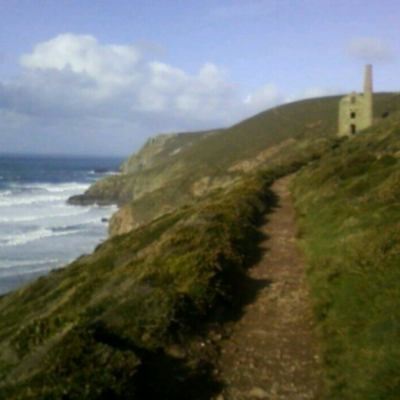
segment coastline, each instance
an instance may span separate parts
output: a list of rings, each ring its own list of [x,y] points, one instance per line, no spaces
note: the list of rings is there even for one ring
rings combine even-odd
[[[20,157],[16,155],[1,155],[0,160],[1,178],[0,184],[0,293],[11,291],[70,263],[83,254],[90,253],[100,243],[108,238],[109,219],[116,210],[115,206],[91,206],[78,209],[67,203],[68,198],[89,188],[91,184],[118,170],[122,160],[113,158],[55,157],[25,155]]]

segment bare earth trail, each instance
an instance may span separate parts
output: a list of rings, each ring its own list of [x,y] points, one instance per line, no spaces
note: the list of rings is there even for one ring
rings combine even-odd
[[[261,230],[266,239],[261,243],[262,258],[249,272],[253,287],[258,284],[257,298],[245,308],[243,317],[234,325],[230,336],[221,342],[221,356],[218,368],[220,376],[227,386],[217,399],[234,400],[263,398],[273,400],[319,400],[320,386],[320,370],[315,336],[313,332],[313,322],[307,287],[305,283],[305,259],[296,245],[295,236],[294,208],[288,187],[293,177],[289,176],[276,182],[272,188],[279,198],[279,203]]]

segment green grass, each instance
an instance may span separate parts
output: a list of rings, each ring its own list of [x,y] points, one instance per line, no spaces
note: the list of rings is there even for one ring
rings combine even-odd
[[[326,383],[326,398],[338,400],[393,400],[399,398],[400,390],[400,213],[399,178],[400,164],[397,152],[400,147],[400,124],[396,118],[368,130],[364,134],[345,142],[331,154],[304,170],[295,181],[294,190],[300,227],[299,234],[309,260],[308,278],[323,351],[323,364]]]
[[[183,361],[168,357],[165,353],[172,344],[190,343],[201,320],[205,324],[212,316],[217,304],[235,302],[232,285],[243,277],[257,247],[257,225],[261,216],[274,204],[275,198],[269,187],[276,178],[294,171],[316,158],[315,151],[276,167],[248,175],[230,187],[155,220],[139,229],[107,240],[91,255],[82,257],[64,269],[58,270],[0,299],[0,397],[10,399],[75,399],[136,398],[133,393],[143,391],[143,375],[155,382],[155,386],[168,387],[172,398],[193,398],[193,387],[180,388],[172,376],[166,383],[165,371],[156,372],[163,363],[173,370],[177,368],[190,379],[204,372],[204,356],[192,352]]]

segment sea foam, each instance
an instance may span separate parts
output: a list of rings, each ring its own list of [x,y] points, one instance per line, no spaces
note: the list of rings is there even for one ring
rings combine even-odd
[[[2,270],[11,269],[19,267],[24,267],[34,265],[39,265],[54,264],[59,263],[59,259],[43,259],[41,260],[2,260],[0,263],[0,269]]]
[[[23,197],[13,197],[5,199],[4,198],[0,198],[0,207],[10,207],[18,205],[31,205],[41,203],[46,203],[58,201],[63,200],[61,199],[65,196],[41,196],[43,195],[38,196],[34,195],[35,196]]]
[[[58,232],[53,229],[43,228],[30,232],[22,234],[14,235],[9,236],[2,239],[3,243],[0,243],[0,247],[6,247],[22,245],[32,242],[48,238],[53,237],[68,235],[74,234],[79,232],[79,229],[63,230]]]
[[[108,218],[117,207],[83,206],[72,206],[67,204],[67,199],[71,196],[83,193],[91,183],[115,170],[121,160],[86,159],[43,157],[9,157],[0,155],[0,174],[4,179],[0,181],[0,295],[28,281],[30,272],[33,278],[50,270],[66,264],[80,256],[93,250],[107,235],[107,225],[101,221]],[[26,276],[19,281],[18,276]],[[90,174],[95,171],[99,173]]]
[[[88,207],[81,209],[73,210],[73,209],[66,213],[62,213],[38,215],[23,216],[7,217],[0,217],[0,223],[10,223],[27,222],[31,222],[43,220],[69,217],[80,216],[89,213],[92,209],[92,207]],[[63,209],[65,207],[62,205]]]

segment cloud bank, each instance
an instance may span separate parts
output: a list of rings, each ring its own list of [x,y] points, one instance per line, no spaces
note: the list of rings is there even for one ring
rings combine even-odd
[[[7,89],[15,93],[17,89],[27,102],[14,103],[14,107],[19,107],[24,112],[30,111],[39,114],[47,113],[51,109],[58,108],[68,114],[117,117],[131,119],[142,117],[146,113],[148,118],[156,115],[161,117],[192,120],[215,121],[225,120],[233,104],[226,104],[235,97],[234,88],[224,81],[225,73],[213,64],[205,63],[199,70],[197,75],[191,76],[179,69],[158,61],[148,61],[136,46],[102,45],[92,36],[65,34],[54,39],[36,46],[31,54],[23,55],[19,61],[26,71],[23,82],[19,86],[11,85]]]
[[[24,71],[17,81],[0,83],[0,145],[3,151],[15,151],[122,154],[130,153],[150,135],[162,131],[180,131],[212,128],[228,125],[283,102],[284,98],[276,86],[268,84],[243,99],[236,85],[230,83],[227,71],[210,62],[204,63],[195,74],[189,74],[181,69],[157,60],[149,59],[155,51],[145,52],[148,46],[101,44],[95,37],[88,35],[62,34],[49,41],[37,44],[31,53],[22,55],[19,60]]]

